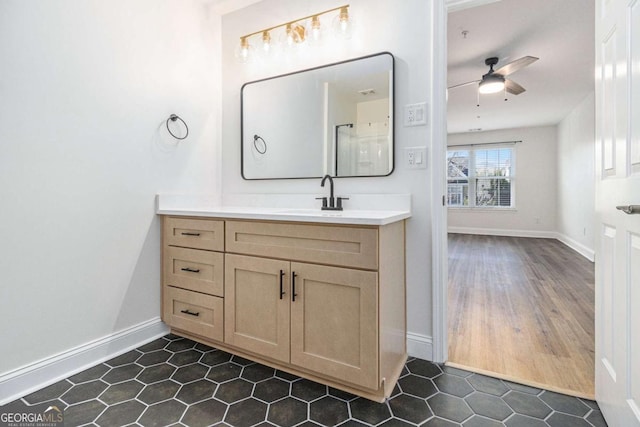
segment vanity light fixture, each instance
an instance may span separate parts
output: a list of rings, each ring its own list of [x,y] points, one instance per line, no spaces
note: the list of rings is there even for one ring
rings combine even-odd
[[[262,49],[264,54],[269,54],[271,50],[272,47],[271,42],[271,37],[269,32],[268,31],[264,31],[262,35]]]
[[[235,55],[239,62],[246,62],[251,60],[253,55],[253,47],[250,42],[251,37],[261,34],[261,54],[268,55],[273,50],[274,44],[274,33],[278,30],[285,29],[280,39],[286,47],[294,47],[303,44],[308,40],[312,43],[316,43],[320,41],[323,36],[323,28],[320,19],[323,15],[338,11],[332,22],[333,31],[337,37],[345,39],[350,38],[353,30],[353,18],[349,11],[349,6],[348,4],[317,13],[241,36],[239,46],[236,48]]]
[[[321,37],[321,26],[320,22],[319,17],[318,15],[314,15],[312,18],[311,25],[311,36],[314,41],[319,41]]]
[[[236,49],[235,55],[239,62],[246,62],[250,59],[252,55],[253,47],[249,43],[246,37],[241,37],[239,46]]]
[[[290,23],[286,25],[286,41],[288,46],[293,46],[299,44],[304,43],[306,39],[306,31],[305,27],[298,23]]]
[[[333,24],[333,29],[335,34],[339,37],[345,39],[350,39],[352,35],[354,24],[353,17],[349,15],[348,6],[340,8],[340,12],[334,19]]]

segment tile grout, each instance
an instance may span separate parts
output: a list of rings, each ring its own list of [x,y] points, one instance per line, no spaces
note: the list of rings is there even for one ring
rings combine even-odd
[[[179,337],[171,339],[166,336],[23,397],[9,404],[32,407],[56,400],[62,404],[70,421],[84,415],[82,423],[103,423],[107,420],[143,424],[155,420],[171,408],[180,408],[179,418],[170,421],[187,425],[196,421],[210,424],[219,422],[232,423],[235,418],[245,425],[269,424],[279,426],[274,421],[285,420],[283,425],[297,425],[310,422],[322,424],[322,420],[339,420],[336,425],[355,422],[370,426],[382,426],[396,422],[419,426],[446,421],[461,425],[477,418],[487,424],[503,425],[524,418],[548,425],[552,418],[569,416],[583,421],[585,426],[594,426],[590,419],[605,425],[595,402],[551,392],[531,386],[519,390],[513,387],[518,384],[409,357],[391,398],[380,404],[366,401],[366,405],[383,405],[374,416],[355,409],[362,398],[285,373],[284,377],[278,376],[279,371]],[[75,389],[89,392],[85,400],[69,404],[62,397]],[[533,416],[534,409],[518,409],[522,402],[537,405],[538,414],[546,413],[545,417]],[[304,409],[304,414],[296,414],[296,409],[290,409],[284,416],[277,411],[284,407]],[[201,412],[208,404],[220,412],[213,413]],[[165,358],[164,362],[144,364],[155,357]],[[119,405],[125,405],[129,412],[118,414]],[[156,401],[154,395],[143,395],[150,389],[161,399]],[[102,400],[108,391],[111,405]],[[221,381],[210,379],[216,372]],[[498,409],[490,407],[492,402],[500,404]],[[128,388],[122,385],[130,382],[136,386]],[[332,407],[339,412],[326,414]],[[212,365],[206,362],[207,355],[213,361]],[[93,412],[80,414],[80,409]],[[98,388],[89,386],[101,382]],[[369,424],[364,418],[376,421]],[[197,388],[201,381],[204,388]]]

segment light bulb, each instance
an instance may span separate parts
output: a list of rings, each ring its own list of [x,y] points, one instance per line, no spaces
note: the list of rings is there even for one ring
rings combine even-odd
[[[292,23],[291,25],[290,23],[286,25],[286,42],[288,46],[292,46],[294,43],[294,37],[292,27]]]
[[[341,8],[339,13],[334,19],[332,24],[334,33],[336,36],[344,39],[350,39],[352,35],[354,26],[354,21],[353,16],[349,14],[348,6],[346,6]]]
[[[296,48],[306,42],[307,35],[307,31],[305,27],[298,23],[287,23],[286,26],[283,43],[286,47],[291,49]]]
[[[312,18],[311,27],[311,31],[312,39],[315,41],[319,41],[321,36],[321,28],[320,21],[318,16],[313,16]]]
[[[249,43],[246,37],[242,37],[240,40],[240,43],[236,49],[235,54],[236,57],[239,62],[243,63],[247,62],[251,60],[252,56],[253,47]]]
[[[269,32],[268,31],[264,31],[262,35],[262,48],[263,54],[268,55],[270,52],[272,47],[271,42],[271,37]]]
[[[497,75],[488,75],[480,82],[479,87],[479,93],[484,94],[491,94],[496,93],[502,91],[505,87],[504,77]]]
[[[241,44],[240,50],[240,54],[243,59],[247,59],[249,54],[249,46],[248,41],[247,43],[246,40]]]
[[[489,94],[496,93],[504,89],[504,84],[497,82],[493,82],[495,83],[489,83],[484,85],[480,87],[480,93],[485,94]]]

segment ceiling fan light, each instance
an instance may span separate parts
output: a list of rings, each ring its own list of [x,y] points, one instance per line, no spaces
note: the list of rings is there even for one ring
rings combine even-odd
[[[484,94],[491,94],[496,93],[502,91],[505,87],[505,82],[503,77],[499,76],[492,76],[490,75],[483,78],[479,85],[479,93]]]

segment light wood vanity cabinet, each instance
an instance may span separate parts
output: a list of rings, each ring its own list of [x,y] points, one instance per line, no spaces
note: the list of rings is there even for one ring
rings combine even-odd
[[[371,389],[378,389],[378,320],[377,273],[373,272],[300,263],[291,263],[292,279],[295,272],[295,292],[297,296],[291,304],[291,363],[298,366]]]
[[[213,220],[204,221],[171,217],[164,217],[162,234],[163,244],[162,253],[163,275],[162,300],[162,320],[173,328],[190,332],[202,337],[222,342],[224,334],[223,304],[224,286],[224,254],[213,250],[224,250],[224,222]]]
[[[289,301],[290,287],[288,281],[290,274],[290,265],[287,261],[226,254],[225,259],[225,286],[226,290],[225,307],[225,343],[282,362],[288,363],[290,358],[290,306]]]
[[[368,388],[377,388],[377,273],[373,272],[227,254],[225,258],[225,342],[257,354],[337,378]]]
[[[220,251],[199,251],[197,258],[190,248],[185,252],[164,238],[164,319],[176,333],[296,374],[375,400],[381,401],[391,393],[406,359],[405,283],[404,270],[404,220],[383,226],[351,226],[242,220],[188,219],[164,217],[164,233],[174,234],[196,229],[209,230],[208,222],[224,222],[224,284],[222,292],[216,291],[216,303],[224,301],[224,335],[212,336],[202,324],[184,323],[185,316],[174,316],[174,307],[182,309],[178,301],[187,300],[186,296],[176,299],[176,291],[186,292],[191,296],[203,296],[197,302],[207,307],[206,296],[219,280]],[[184,258],[195,263],[212,284],[193,283],[190,276],[183,278]],[[177,227],[173,220],[190,221]],[[215,254],[210,260],[200,252]],[[212,272],[204,267],[214,264]]]

